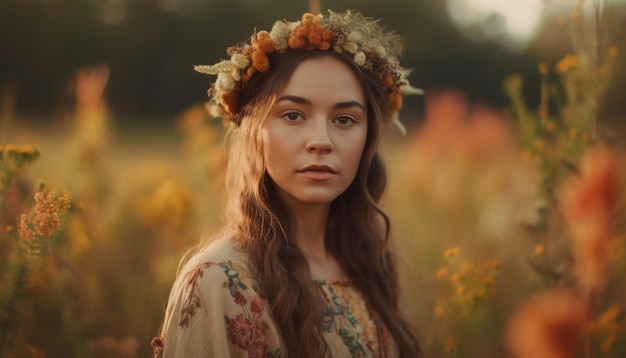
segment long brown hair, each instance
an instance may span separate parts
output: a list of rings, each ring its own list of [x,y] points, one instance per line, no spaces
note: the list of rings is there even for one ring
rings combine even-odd
[[[389,218],[378,205],[386,186],[386,171],[377,150],[385,105],[385,95],[381,80],[366,72],[345,55],[334,52],[309,51],[305,52],[289,52],[270,58],[270,70],[258,78],[253,92],[242,98],[242,110],[237,114],[227,135],[226,207],[224,213],[224,235],[230,235],[249,257],[251,269],[258,282],[260,292],[270,303],[272,313],[283,340],[282,345],[289,357],[320,357],[327,347],[321,336],[322,302],[311,278],[307,261],[291,239],[292,223],[276,194],[274,186],[265,169],[261,136],[261,127],[277,94],[284,88],[295,69],[305,59],[330,55],[350,65],[360,79],[368,104],[368,129],[366,143],[355,180],[331,205],[325,236],[326,247],[340,263],[359,290],[364,294],[390,331],[399,348],[402,357],[418,357],[422,355],[419,345],[409,325],[401,316],[398,310],[399,289],[395,261],[389,248]]]

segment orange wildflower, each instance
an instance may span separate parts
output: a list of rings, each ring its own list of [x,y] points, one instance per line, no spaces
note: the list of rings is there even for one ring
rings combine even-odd
[[[322,38],[321,34],[315,31],[310,31],[307,36],[308,41],[310,45],[315,45],[315,46],[319,45],[322,40]]]
[[[275,51],[275,42],[271,38],[269,32],[265,31],[259,31],[255,36],[253,40],[253,45],[257,50],[267,54],[267,53],[271,53]]]
[[[269,60],[267,56],[264,52],[260,51],[257,50],[252,53],[251,57],[254,68],[260,72],[265,72],[270,69],[268,68],[270,67]]]
[[[583,344],[587,319],[586,302],[581,296],[570,292],[560,292],[556,291],[536,296],[518,308],[509,321],[506,333],[506,341],[508,349],[514,358],[569,358],[577,356]]]
[[[580,168],[580,176],[566,185],[563,192],[563,211],[566,219],[572,228],[575,263],[575,270],[582,286],[588,289],[597,290],[603,288],[607,274],[607,249],[610,237],[610,228],[611,218],[619,192],[619,175],[616,161],[609,149],[603,146],[599,146],[594,148],[583,157]]]

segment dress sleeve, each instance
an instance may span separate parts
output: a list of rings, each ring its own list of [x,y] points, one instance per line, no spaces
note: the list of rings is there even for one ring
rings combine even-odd
[[[173,287],[167,307],[162,333],[152,341],[156,357],[168,358],[179,357],[195,358],[206,357],[245,357],[264,358],[280,356],[280,338],[274,322],[265,303],[254,289],[251,281],[243,268],[232,261],[217,263],[207,262],[195,265],[183,275],[178,278]]]

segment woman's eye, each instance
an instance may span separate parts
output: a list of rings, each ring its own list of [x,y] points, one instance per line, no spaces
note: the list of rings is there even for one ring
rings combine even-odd
[[[289,121],[296,121],[302,118],[302,116],[300,113],[296,112],[288,112],[284,114],[281,116]]]
[[[343,126],[351,126],[357,123],[355,119],[351,117],[347,116],[340,116],[342,117],[337,117],[335,120],[335,122]]]

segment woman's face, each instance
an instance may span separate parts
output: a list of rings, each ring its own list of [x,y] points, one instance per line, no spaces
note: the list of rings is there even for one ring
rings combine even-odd
[[[367,118],[367,105],[364,93],[356,75],[350,67],[340,60],[330,57],[308,59],[299,64],[282,92],[277,94],[276,100],[263,124],[262,133],[266,171],[278,188],[279,196],[287,205],[300,203],[311,204],[328,204],[345,191],[355,178],[366,140],[368,127]]]

